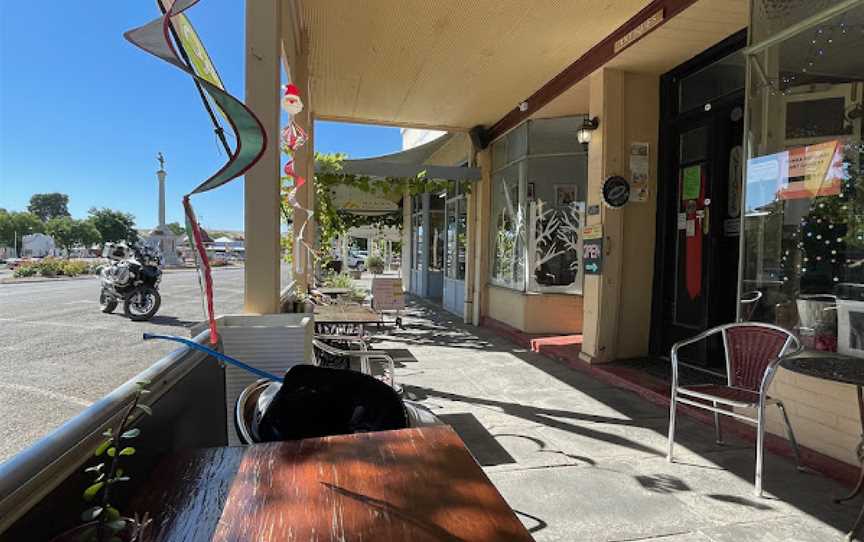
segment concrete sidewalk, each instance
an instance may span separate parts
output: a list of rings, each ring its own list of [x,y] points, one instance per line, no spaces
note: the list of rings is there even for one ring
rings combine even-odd
[[[412,301],[406,330],[385,330],[377,338],[376,348],[402,349],[397,362],[397,377],[410,397],[416,398],[457,430],[487,474],[538,541],[596,541],[661,540],[665,542],[787,541],[818,542],[844,539],[861,506],[860,499],[839,506],[831,501],[849,490],[817,474],[800,474],[788,460],[767,454],[764,479],[768,498],[760,499],[753,495],[754,450],[751,444],[729,438],[725,446],[715,445],[712,428],[680,416],[675,464],[665,461],[667,411],[628,391],[609,386],[547,358],[518,347],[484,329],[465,326],[453,315]]]

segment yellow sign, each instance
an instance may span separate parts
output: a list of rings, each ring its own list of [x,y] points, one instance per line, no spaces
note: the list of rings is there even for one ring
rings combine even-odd
[[[598,239],[602,238],[602,225],[600,224],[595,225],[585,226],[583,229],[583,239],[587,240],[594,239]]]
[[[628,47],[640,39],[646,34],[663,22],[664,18],[664,10],[660,9],[626,34],[614,42],[614,53],[616,54]]]

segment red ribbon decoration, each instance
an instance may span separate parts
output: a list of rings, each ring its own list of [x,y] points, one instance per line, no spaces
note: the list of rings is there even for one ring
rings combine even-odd
[[[686,289],[691,300],[694,300],[701,295],[702,285],[702,277],[703,259],[702,255],[704,218],[699,217],[698,212],[700,207],[704,212],[704,192],[705,188],[704,169],[700,167],[700,191],[693,213],[687,213],[687,219],[693,221],[694,225],[694,236],[688,236],[685,230],[686,242],[686,270],[685,281]]]
[[[196,258],[199,263],[199,269],[203,271],[204,285],[206,304],[210,330],[210,342],[214,345],[218,343],[219,336],[215,318],[213,285],[211,269],[203,242],[203,236],[188,195],[183,197],[183,204],[188,225],[192,230],[196,254]]]

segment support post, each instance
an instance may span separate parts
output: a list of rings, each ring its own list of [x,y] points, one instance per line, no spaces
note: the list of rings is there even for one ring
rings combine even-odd
[[[245,95],[247,104],[255,113],[262,123],[267,135],[268,147],[258,163],[246,173],[244,189],[245,205],[246,266],[245,271],[244,312],[265,314],[278,312],[280,280],[280,178],[279,135],[280,113],[281,0],[257,0],[246,4]]]

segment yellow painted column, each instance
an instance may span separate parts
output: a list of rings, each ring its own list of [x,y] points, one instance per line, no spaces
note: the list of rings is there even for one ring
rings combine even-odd
[[[472,323],[479,326],[483,317],[488,314],[488,297],[489,269],[491,253],[490,247],[491,207],[491,169],[492,165],[491,148],[487,148],[476,155],[476,165],[481,168],[481,180],[476,182],[472,190],[472,197],[475,209],[474,234],[472,238],[474,242],[474,282]]]
[[[268,138],[268,147],[258,163],[246,173],[244,190],[245,204],[245,247],[246,251],[244,311],[248,313],[277,313],[279,308],[280,266],[280,220],[279,197],[280,192],[279,149],[281,22],[280,12],[281,0],[258,0],[246,3],[246,72],[245,101],[262,122]]]
[[[586,275],[584,281],[583,312],[583,341],[581,358],[593,363],[609,361],[615,358],[621,275],[621,250],[623,223],[622,211],[604,206],[602,202],[602,184],[608,176],[624,173],[621,154],[622,110],[622,72],[603,68],[590,76],[590,116],[599,118],[599,128],[593,132],[589,146],[587,207],[599,206],[601,213],[586,216],[586,226],[602,225],[603,251],[602,271],[600,275]]]
[[[601,225],[603,237],[603,258],[601,275],[585,275],[583,305],[584,314],[582,358],[592,363],[601,363],[623,358],[647,355],[651,320],[655,238],[657,138],[659,115],[659,81],[656,76],[640,75],[609,69],[602,69],[592,74],[590,81],[590,115],[599,117],[599,128],[593,133],[589,148],[588,175],[588,206],[599,206],[599,214],[588,215],[585,223],[590,226]],[[631,143],[647,143],[649,148],[649,198],[643,202],[631,201],[619,209],[610,208],[602,203],[602,185],[609,176],[619,175],[631,182],[630,159]]]

